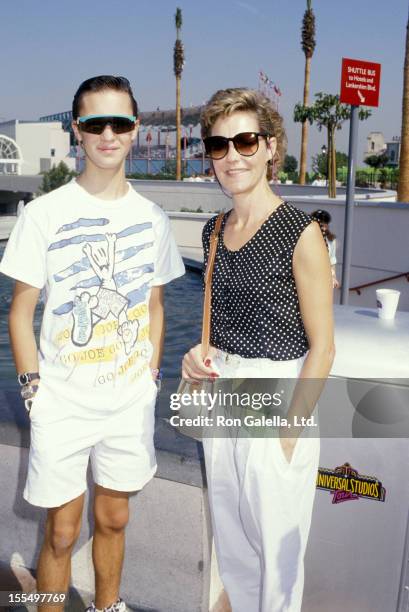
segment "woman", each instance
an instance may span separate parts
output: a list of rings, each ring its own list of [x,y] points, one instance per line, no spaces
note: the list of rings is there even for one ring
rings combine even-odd
[[[221,376],[225,378],[303,378],[326,379],[334,357],[331,274],[326,246],[319,227],[308,215],[284,201],[272,192],[267,182],[266,171],[272,160],[283,157],[285,138],[282,120],[269,99],[257,91],[237,88],[217,91],[206,106],[201,117],[202,132],[207,154],[212,160],[214,174],[224,192],[231,196],[233,208],[223,217],[212,282],[211,347],[207,356],[202,360],[200,344],[194,347],[184,356],[182,367],[183,378],[198,379]],[[216,437],[204,439],[204,447],[212,521],[220,574],[234,612],[272,612],[285,610],[300,611],[303,586],[303,559],[310,525],[319,450],[319,438],[298,440],[282,430],[277,438]],[[206,264],[209,251],[209,240],[215,225],[215,217],[206,222],[203,232],[204,259]]]
[[[327,243],[331,267],[333,286],[333,288],[339,288],[340,284],[336,276],[336,265],[337,261],[336,256],[336,250],[337,246],[336,239],[336,235],[330,230],[329,225],[331,222],[331,216],[328,211],[319,209],[311,213],[311,217],[320,223],[320,225]]]

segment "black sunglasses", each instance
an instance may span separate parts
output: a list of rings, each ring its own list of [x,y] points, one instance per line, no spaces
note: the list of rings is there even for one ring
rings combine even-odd
[[[135,116],[125,115],[87,115],[89,116],[78,117],[77,124],[80,130],[84,132],[100,135],[104,131],[106,126],[109,125],[115,134],[121,134],[129,132],[135,128],[136,118]]]
[[[270,134],[253,132],[243,132],[236,134],[233,138],[228,138],[220,136],[210,136],[203,139],[205,149],[207,156],[214,160],[219,160],[223,158],[227,155],[229,148],[229,141],[232,141],[236,151],[241,155],[248,157],[253,156],[258,151],[259,145],[259,137],[268,138]]]

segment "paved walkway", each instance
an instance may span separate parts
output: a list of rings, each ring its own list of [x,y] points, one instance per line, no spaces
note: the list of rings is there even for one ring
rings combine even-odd
[[[35,584],[34,579],[30,572],[24,568],[15,568],[14,570],[8,565],[0,562],[0,590],[4,598],[4,592],[21,592],[25,589],[26,592],[31,592],[32,587],[26,585]],[[91,597],[89,594],[85,595],[79,592],[75,589],[71,588],[69,592],[69,600],[65,607],[65,612],[84,612],[85,608],[90,603]],[[33,605],[29,606],[24,605],[11,607],[0,605],[0,612],[37,612],[37,607]],[[131,612],[160,612],[160,610],[155,610],[131,606],[127,602],[127,609]],[[20,580],[16,577],[19,576]]]

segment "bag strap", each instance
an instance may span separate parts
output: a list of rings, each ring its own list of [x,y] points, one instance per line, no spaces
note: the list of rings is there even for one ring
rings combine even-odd
[[[211,299],[212,279],[216,254],[221,227],[224,216],[224,213],[220,213],[216,220],[215,226],[210,238],[210,244],[208,260],[204,278],[205,286],[205,292],[203,310],[202,334],[201,345],[202,359],[204,359],[208,353],[210,344],[211,303]]]

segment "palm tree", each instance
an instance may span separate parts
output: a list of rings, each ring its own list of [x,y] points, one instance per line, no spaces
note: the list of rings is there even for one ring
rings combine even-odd
[[[402,112],[401,143],[399,170],[399,178],[397,198],[399,202],[409,202],[409,17],[408,17],[406,37],[406,47],[404,65],[404,78],[403,89]]]
[[[181,79],[184,63],[184,50],[183,45],[180,39],[180,30],[182,26],[182,12],[180,8],[176,8],[175,23],[177,36],[174,48],[174,72],[176,79],[176,180],[181,180],[181,116],[180,89]]]
[[[327,174],[328,180],[328,194],[330,198],[336,198],[336,154],[335,137],[336,131],[341,129],[345,120],[350,119],[351,110],[350,106],[340,103],[339,96],[320,92],[315,94],[316,100],[312,106],[304,106],[300,104],[296,104],[294,111],[294,122],[302,122],[309,121],[311,124],[315,122],[320,132],[324,127],[327,131],[327,140],[328,170]],[[371,110],[360,107],[358,115],[360,120],[366,120],[371,114]]]
[[[307,9],[304,14],[302,25],[302,38],[301,42],[303,51],[305,55],[304,93],[303,94],[303,106],[308,106],[309,97],[310,81],[311,58],[312,58],[316,44],[315,35],[315,16],[311,7],[311,0],[307,0]],[[299,184],[305,184],[305,179],[307,163],[308,122],[304,121],[302,124],[301,149],[300,158],[300,163]]]

